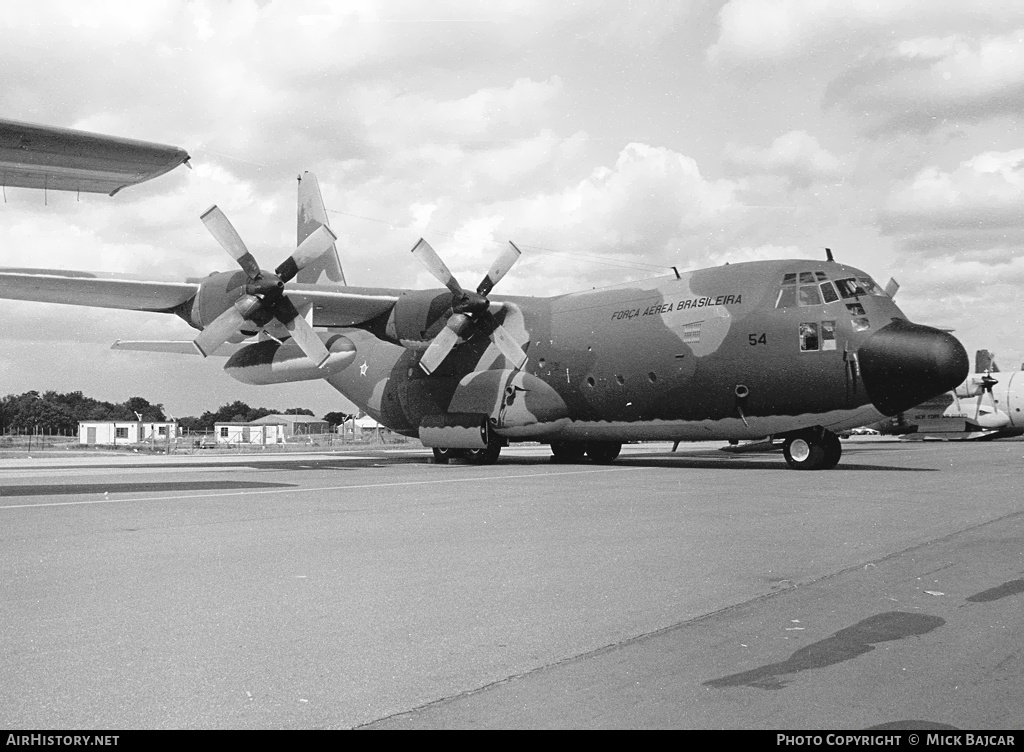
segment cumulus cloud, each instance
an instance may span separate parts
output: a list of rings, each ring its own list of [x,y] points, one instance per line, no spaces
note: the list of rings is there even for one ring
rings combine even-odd
[[[1007,152],[985,152],[963,162],[954,170],[945,172],[936,167],[925,168],[910,180],[896,186],[889,196],[881,216],[883,229],[890,233],[940,233],[950,230],[979,230],[986,232],[1002,228],[1024,230],[1024,216],[1020,213],[1024,201],[1024,148]]]
[[[861,122],[862,131],[873,138],[897,131],[924,133],[951,123],[977,123],[998,115],[1019,116],[1024,98],[1024,5],[1008,0],[986,3],[983,13],[964,3],[921,0],[881,3],[865,0],[836,3],[821,0],[730,0],[719,13],[720,33],[716,42],[706,50],[706,58],[716,68],[749,70],[786,66],[787,72],[811,64],[828,82],[820,101],[825,108],[842,107]]]
[[[1001,34],[973,38],[959,34],[941,37],[917,37],[897,43],[883,53],[872,56],[850,67],[828,87],[824,99],[825,106],[840,105],[854,111],[868,113],[871,133],[875,135],[895,130],[927,131],[951,122],[977,123],[997,115],[1020,115],[1024,105],[1024,28]]]
[[[793,186],[803,188],[814,182],[836,180],[842,173],[842,164],[839,159],[821,146],[815,137],[802,130],[794,130],[780,136],[769,146],[763,149],[731,143],[726,145],[723,161],[727,168],[735,175],[776,175],[784,177]]]
[[[984,13],[955,0],[895,0],[891,3],[872,0],[848,0],[838,3],[827,0],[728,0],[719,13],[720,36],[705,54],[713,64],[734,65],[782,63],[810,55],[855,53],[865,47],[870,48],[912,35],[920,35],[922,30],[943,30],[968,31],[1004,28],[1006,23],[1024,17],[1024,11],[1015,0],[993,0],[985,4]]]

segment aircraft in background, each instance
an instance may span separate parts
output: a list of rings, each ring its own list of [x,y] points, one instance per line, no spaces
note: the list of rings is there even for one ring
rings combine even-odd
[[[787,464],[796,469],[827,469],[839,463],[842,447],[836,433],[897,414],[964,381],[970,365],[965,350],[950,333],[911,322],[866,273],[832,260],[788,260],[729,264],[616,287],[543,298],[491,294],[521,254],[513,244],[501,251],[476,288],[463,288],[427,242],[421,239],[411,252],[444,287],[427,290],[347,287],[316,179],[308,173],[299,177],[298,248],[272,272],[262,269],[221,210],[211,206],[201,220],[241,269],[178,282],[126,278],[122,275],[30,269],[0,269],[0,297],[175,314],[200,332],[192,341],[115,343],[121,349],[229,356],[223,369],[238,381],[256,385],[322,378],[372,417],[397,433],[420,438],[440,464],[459,457],[476,464],[492,464],[510,441],[549,443],[555,460],[612,462],[625,441],[781,439]]]
[[[987,350],[977,350],[974,372],[962,383],[953,389],[871,426],[883,434],[898,435],[906,439],[987,440],[1024,436],[1024,375],[1021,371],[1001,373],[993,355]]]
[[[0,184],[4,187],[23,187],[36,189],[104,193],[112,196],[122,189],[155,178],[182,164],[188,165],[189,154],[178,147],[110,136],[71,129],[0,119]]]

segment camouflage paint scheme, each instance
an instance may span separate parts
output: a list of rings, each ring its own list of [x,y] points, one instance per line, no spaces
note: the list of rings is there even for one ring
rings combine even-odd
[[[486,413],[497,433],[508,438],[538,440],[753,439],[818,425],[836,431],[869,423],[882,415],[865,390],[850,356],[876,330],[854,331],[847,299],[814,306],[775,308],[784,274],[823,271],[832,279],[868,277],[863,272],[834,262],[804,260],[734,264],[620,288],[539,299],[494,296],[492,300],[510,305],[501,321],[530,355],[522,372],[512,372],[497,349],[479,333],[454,351],[430,377],[417,368],[417,357],[444,320],[453,298],[447,290],[401,292],[387,320],[340,332],[354,343],[357,355],[350,365],[327,381],[378,420],[398,432],[415,435],[423,417],[443,412]],[[800,351],[799,324],[835,320],[835,350]],[[904,316],[888,296],[863,295],[858,298],[867,319],[879,328]],[[685,329],[700,323],[700,341],[686,343]],[[737,387],[746,387],[746,398],[737,398]]]
[[[966,377],[969,362],[961,345],[948,333],[908,322],[894,302],[862,271],[830,260],[783,260],[726,265],[622,286],[546,298],[483,296],[489,314],[476,316],[429,376],[419,361],[452,315],[456,297],[449,289],[413,290],[347,287],[334,246],[287,286],[287,296],[303,316],[310,316],[330,356],[320,369],[306,357],[276,320],[243,327],[217,352],[230,355],[224,370],[242,382],[256,384],[323,378],[372,417],[399,433],[421,437],[443,463],[452,455],[491,463],[507,441],[528,440],[550,443],[557,458],[611,461],[623,442],[643,440],[749,440],[781,436],[788,463],[802,469],[833,468],[842,452],[836,433],[890,416],[952,388]],[[0,269],[0,297],[175,313],[197,329],[203,329],[244,295],[247,275],[237,270],[179,283],[160,283],[92,273]],[[315,177],[306,173],[299,181],[298,242],[328,221]],[[528,355],[522,368],[515,369],[494,341],[498,328]],[[193,352],[189,341],[119,343],[124,349]]]

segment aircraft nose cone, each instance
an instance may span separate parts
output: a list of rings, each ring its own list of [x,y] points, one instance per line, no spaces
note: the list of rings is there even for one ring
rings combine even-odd
[[[895,415],[942,393],[953,389],[966,379],[969,371],[969,360],[966,351],[955,337],[943,331],[897,319],[873,334],[857,351],[861,377],[868,395],[875,406],[885,415]]]

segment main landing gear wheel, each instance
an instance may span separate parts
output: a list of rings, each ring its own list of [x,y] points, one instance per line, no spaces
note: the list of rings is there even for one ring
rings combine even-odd
[[[480,465],[488,465],[496,463],[500,454],[502,446],[501,441],[497,440],[492,436],[486,447],[481,449],[471,449],[463,450],[465,459],[469,464]]]
[[[790,467],[800,470],[810,470],[829,469],[833,468],[838,464],[842,451],[841,443],[838,437],[830,431],[806,431],[786,439],[783,449],[785,458]]]
[[[564,441],[553,441],[550,445],[553,461],[557,462],[572,463],[581,461],[586,453],[587,446],[584,442]]]
[[[436,464],[448,464],[450,460],[463,457],[462,450],[447,448],[432,447],[434,462]]]
[[[832,469],[839,463],[842,453],[842,445],[838,436],[830,431],[824,431],[822,438],[822,445],[825,451],[825,462],[822,469]]]
[[[586,443],[586,453],[594,463],[605,464],[610,463],[616,459],[620,452],[622,444],[615,442],[593,441]]]

